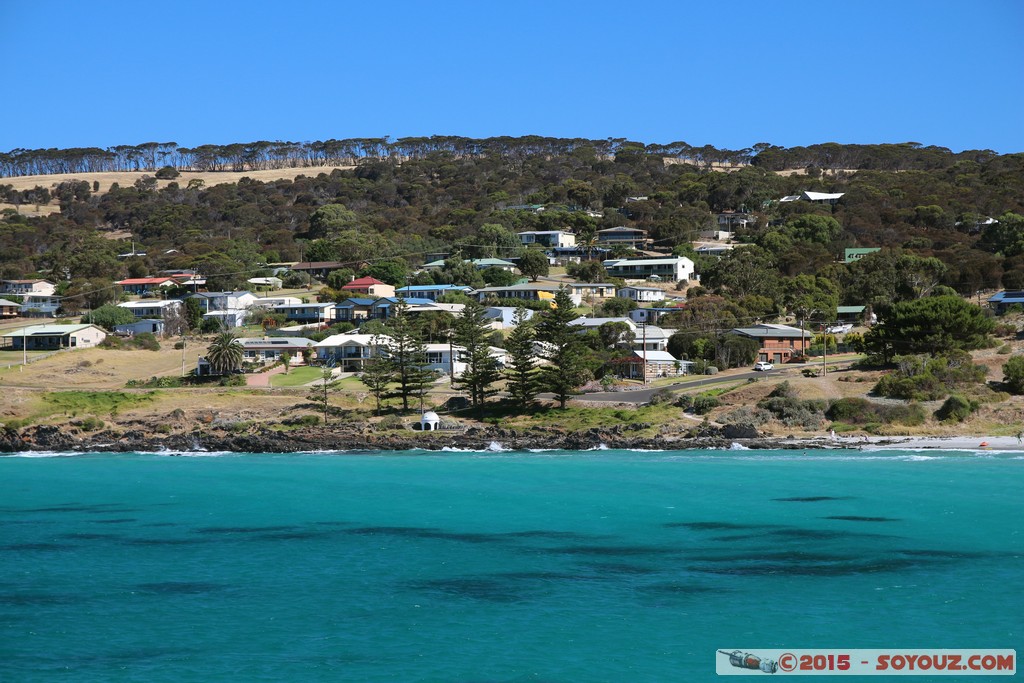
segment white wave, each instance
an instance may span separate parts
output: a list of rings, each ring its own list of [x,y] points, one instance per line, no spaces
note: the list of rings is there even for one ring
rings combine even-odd
[[[729,450],[736,451],[743,451],[750,450],[750,448],[736,442],[732,442],[730,445]]]
[[[507,452],[513,450],[506,447],[500,443],[496,441],[491,441],[488,445],[486,449],[487,452]]]
[[[25,451],[23,452],[16,452],[0,454],[0,458],[10,457],[15,458],[43,458],[70,457],[83,456],[82,452],[60,451]]]

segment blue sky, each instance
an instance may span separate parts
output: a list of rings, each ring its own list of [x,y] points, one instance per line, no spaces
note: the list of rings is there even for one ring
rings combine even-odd
[[[992,149],[1003,154],[1024,151],[1024,1],[868,0],[617,1],[416,2],[215,0],[162,2],[0,0],[0,62],[6,65],[6,99],[0,118],[0,150],[169,142],[187,146],[209,143],[445,134],[478,137],[533,134],[558,137],[625,138],[650,143],[679,141],[738,150],[765,141],[787,147],[833,141],[843,143],[917,142],[954,149]]]

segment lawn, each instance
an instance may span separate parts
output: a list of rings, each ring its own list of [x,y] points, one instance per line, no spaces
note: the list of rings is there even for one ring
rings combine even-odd
[[[322,369],[317,367],[301,366],[292,369],[287,373],[276,374],[270,378],[270,385],[274,387],[294,387],[304,385],[322,378]]]

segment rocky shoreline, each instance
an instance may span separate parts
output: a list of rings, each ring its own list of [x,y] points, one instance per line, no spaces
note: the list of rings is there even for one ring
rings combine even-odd
[[[72,427],[44,425],[19,430],[0,428],[0,453],[33,452],[201,452],[278,453],[320,451],[397,451],[419,449],[434,451],[450,448],[485,451],[498,449],[524,450],[537,449],[586,450],[598,448],[652,450],[701,449],[725,449],[736,443],[754,449],[796,449],[836,446],[825,439],[782,439],[764,436],[751,425],[699,426],[685,432],[664,433],[653,437],[636,435],[645,425],[617,426],[613,428],[567,431],[551,428],[509,429],[498,427],[474,427],[452,432],[421,432],[405,430],[378,431],[369,426],[347,425],[312,427],[283,431],[258,426],[242,433],[219,429],[203,429],[187,433],[163,434],[155,429],[156,425],[141,425],[121,431],[82,432]]]

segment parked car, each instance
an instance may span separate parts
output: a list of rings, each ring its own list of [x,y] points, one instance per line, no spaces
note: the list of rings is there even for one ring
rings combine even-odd
[[[753,371],[767,371],[772,370],[774,366],[771,362],[763,361],[759,361],[754,364]]]

